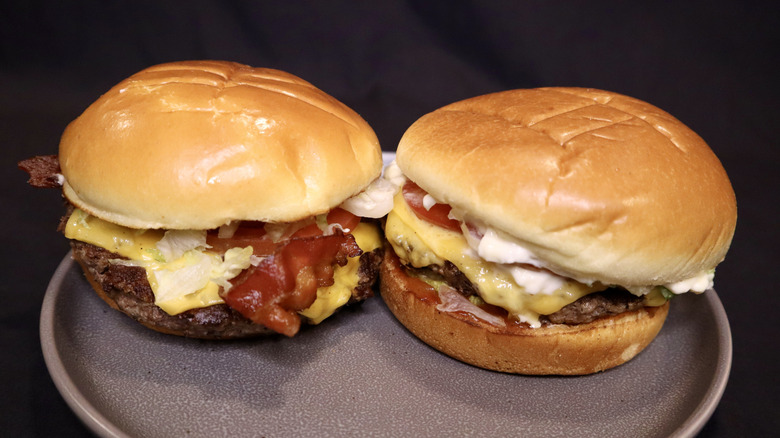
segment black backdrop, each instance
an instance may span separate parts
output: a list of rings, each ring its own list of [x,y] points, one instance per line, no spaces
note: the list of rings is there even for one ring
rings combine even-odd
[[[15,161],[34,155],[56,153],[61,130],[92,101],[119,80],[151,64],[183,59],[222,59],[285,70],[304,78],[354,108],[374,127],[384,150],[392,151],[406,127],[421,115],[451,101],[505,89],[554,85],[598,87],[644,99],[674,114],[702,136],[721,159],[732,180],[739,204],[739,222],[732,249],[716,276],[716,287],[730,320],[735,354],[730,380],[720,404],[700,436],[760,436],[778,433],[778,331],[776,279],[778,256],[778,194],[777,109],[778,7],[769,2],[715,1],[704,2],[660,1],[650,2],[440,1],[158,2],[4,2],[0,8],[0,154],[2,158],[2,304],[0,308],[0,430],[7,436],[81,436],[89,434],[58,394],[46,370],[40,350],[37,319],[47,282],[68,246],[54,229],[62,209],[57,192],[28,189]]]

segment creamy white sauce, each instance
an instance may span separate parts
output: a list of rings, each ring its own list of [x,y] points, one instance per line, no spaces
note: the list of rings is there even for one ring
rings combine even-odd
[[[550,295],[562,287],[567,282],[563,277],[543,271],[538,271],[524,268],[518,265],[501,266],[505,271],[509,273],[517,284],[523,287],[528,294],[545,294]]]
[[[518,285],[524,287],[529,294],[549,294],[560,288],[568,279],[547,271],[540,271],[524,268],[519,264],[526,264],[538,267],[545,267],[544,263],[530,251],[505,234],[490,227],[482,225],[476,225],[477,232],[471,231],[463,224],[462,230],[470,247],[478,256],[487,261],[497,263],[501,269],[510,274]],[[713,287],[714,281],[714,271],[711,270],[678,282],[662,285],[677,295],[688,292],[701,293]],[[637,296],[647,295],[656,285],[631,286],[625,288]],[[452,210],[450,217],[463,221],[465,216],[460,212]],[[585,284],[592,284],[594,280],[573,279]]]
[[[536,266],[540,266],[540,261],[534,256],[532,252],[502,235],[499,232],[489,227],[481,229],[483,234],[476,249],[479,256],[488,261],[505,264],[520,263],[526,263]]]
[[[690,291],[700,293],[712,288],[714,284],[714,270],[703,272],[697,276],[688,279],[673,283],[666,284],[663,286],[676,294],[684,293]]]
[[[568,281],[574,280],[587,285],[595,284],[596,279],[567,278],[549,271],[524,268],[522,265],[529,265],[540,268],[549,268],[545,263],[507,234],[473,220],[464,212],[453,207],[449,214],[449,218],[461,222],[461,230],[469,246],[469,256],[477,256],[486,261],[496,263],[499,268],[510,274],[517,284],[525,289],[528,294],[550,294],[559,289]],[[675,294],[679,294],[691,291],[699,293],[713,287],[714,279],[714,270],[710,270],[688,279],[663,285]],[[385,179],[389,173],[398,181],[398,187],[402,186],[406,180],[394,161],[385,169]],[[632,293],[639,296],[649,293],[657,285],[625,286]],[[426,195],[423,202],[426,209],[430,209],[436,202],[432,196]]]
[[[394,160],[386,166],[383,172],[383,178],[387,180],[397,187],[401,187],[405,184],[406,180],[405,176]]]
[[[384,175],[371,183],[366,189],[354,196],[344,201],[340,207],[360,217],[375,218],[380,218],[388,214],[393,209],[393,198],[405,181],[403,176],[394,161],[385,168]]]
[[[477,232],[472,231],[464,225],[461,229],[471,249],[481,258],[486,261],[496,263],[499,268],[511,275],[517,285],[522,287],[530,294],[551,294],[563,286],[567,279],[549,272],[524,268],[521,264],[531,265],[539,267],[543,264],[535,257],[533,253],[520,245],[508,236],[492,228],[484,226],[477,226]],[[457,211],[451,216],[461,216]]]

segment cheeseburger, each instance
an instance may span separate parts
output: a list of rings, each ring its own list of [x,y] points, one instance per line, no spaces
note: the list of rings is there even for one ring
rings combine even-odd
[[[386,178],[399,188],[384,227],[389,246],[380,272],[382,297],[398,320],[420,339],[449,356],[479,367],[505,372],[538,375],[581,375],[605,370],[629,361],[651,342],[664,324],[672,297],[687,292],[701,293],[712,288],[715,266],[723,260],[732,239],[736,221],[736,198],[721,163],[701,138],[669,114],[643,101],[606,91],[572,88],[546,88],[500,92],[454,103],[421,117],[402,135],[395,163],[385,170]]]
[[[19,164],[30,173],[33,186],[61,187],[68,206],[60,228],[71,242],[72,254],[101,298],[145,326],[164,333],[207,339],[239,338],[275,332],[293,337],[304,323],[318,324],[343,305],[370,297],[382,254],[381,230],[373,217],[373,203],[364,191],[382,172],[381,150],[374,132],[358,114],[306,81],[285,72],[220,61],[174,62],[150,67],[118,83],[68,125],[62,137],[58,156],[35,157]]]

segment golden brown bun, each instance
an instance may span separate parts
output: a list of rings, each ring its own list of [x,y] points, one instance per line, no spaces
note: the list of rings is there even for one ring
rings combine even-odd
[[[404,134],[397,151],[397,163],[403,172],[440,202],[447,203],[512,236],[555,271],[566,276],[628,286],[663,284],[684,280],[716,266],[726,256],[736,225],[736,201],[730,182],[719,160],[700,137],[668,113],[640,100],[605,91],[573,88],[545,88],[502,92],[453,103],[420,118]]]
[[[212,229],[233,220],[254,220],[288,222],[328,211],[361,190],[380,175],[382,165],[381,150],[373,130],[358,114],[307,82],[286,72],[218,61],[192,61],[156,65],[125,79],[102,96],[64,130],[58,157],[65,177],[64,193],[73,204],[102,219],[133,228]]]
[[[432,347],[456,359],[479,367],[502,372],[532,375],[579,375],[595,373],[623,364],[637,355],[653,340],[662,327],[667,315],[669,304],[637,310],[579,325],[546,325],[540,328],[527,328],[520,326],[499,327],[454,313],[445,313],[436,309],[436,304],[419,298],[421,290],[428,287],[424,282],[405,274],[396,255],[388,248],[380,272],[381,296],[396,318],[411,332]]]

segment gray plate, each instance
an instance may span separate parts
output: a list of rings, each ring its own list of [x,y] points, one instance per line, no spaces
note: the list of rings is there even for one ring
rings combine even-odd
[[[108,307],[95,294],[69,255],[61,262],[47,290],[41,314],[41,341],[46,364],[61,395],[85,424],[100,436],[168,437],[173,436],[460,436],[469,435],[572,436],[691,436],[700,430],[715,408],[726,386],[732,355],[730,331],[722,304],[713,290],[699,296],[687,294],[674,299],[666,325],[653,343],[633,361],[604,373],[583,377],[525,377],[486,371],[457,362],[427,347],[401,327],[378,297],[344,311],[291,339],[276,337],[246,341],[215,342],[185,339],[153,332]]]

